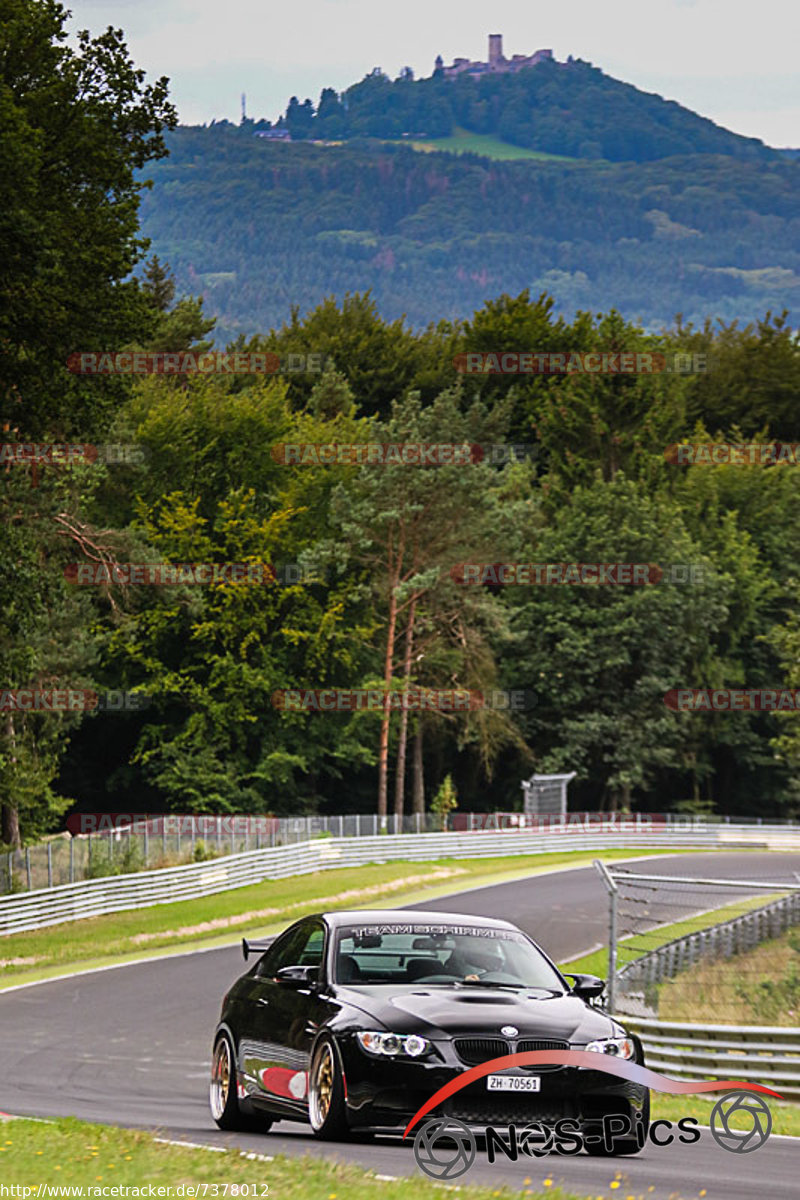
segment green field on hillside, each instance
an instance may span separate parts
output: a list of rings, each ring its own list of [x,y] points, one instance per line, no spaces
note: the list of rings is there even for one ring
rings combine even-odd
[[[411,145],[414,149],[424,151],[446,151],[459,154],[472,153],[499,160],[534,160],[582,164],[598,160],[579,160],[571,157],[537,151],[510,144],[490,134],[479,134],[457,127],[454,133],[447,137],[408,141],[404,139],[403,144]]]

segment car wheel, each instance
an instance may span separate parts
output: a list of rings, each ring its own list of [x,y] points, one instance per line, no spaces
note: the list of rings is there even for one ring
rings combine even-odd
[[[234,1052],[230,1038],[226,1033],[222,1033],[215,1042],[212,1060],[209,1100],[212,1115],[218,1127],[224,1130],[256,1131],[267,1132],[273,1122],[268,1118],[242,1113],[238,1100],[238,1086]]]
[[[604,1141],[597,1143],[585,1143],[585,1147],[589,1156],[604,1157],[611,1157],[621,1155],[632,1155],[640,1153],[646,1143],[649,1130],[650,1116],[650,1098],[648,1090],[642,1108],[642,1116],[644,1137],[643,1146],[639,1146],[636,1138],[626,1139],[615,1139],[612,1149],[606,1149]]]
[[[330,1037],[323,1037],[318,1043],[313,1053],[309,1077],[309,1088],[308,1097],[309,1119],[314,1134],[318,1139],[329,1140],[342,1139],[349,1131],[345,1112],[343,1079],[334,1043]]]

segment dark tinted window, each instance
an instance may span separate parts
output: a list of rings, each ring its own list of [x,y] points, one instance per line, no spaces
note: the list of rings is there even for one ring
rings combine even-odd
[[[288,931],[278,939],[262,958],[257,969],[257,974],[263,977],[274,978],[281,967],[298,965],[311,966],[321,966],[324,952],[324,928],[316,922],[306,922]]]
[[[336,976],[338,982],[373,984],[417,982],[446,985],[465,981],[523,987],[540,987],[564,992],[564,983],[543,954],[519,931],[480,927],[414,924],[407,925],[355,926],[342,928],[337,935]]]

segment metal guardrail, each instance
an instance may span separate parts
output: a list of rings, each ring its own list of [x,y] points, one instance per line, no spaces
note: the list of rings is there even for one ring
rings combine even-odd
[[[157,870],[101,878],[0,898],[0,936],[36,929],[73,920],[193,898],[274,879],[329,869],[395,861],[427,861],[445,858],[475,858],[614,848],[645,849],[668,846],[707,847],[730,844],[738,835],[734,826],[663,828],[641,833],[608,831],[593,833],[563,832],[543,834],[529,829],[498,833],[482,832],[383,835],[357,838],[324,838],[294,845],[250,851],[204,862]],[[771,832],[765,827],[759,832],[762,839],[787,832],[784,825]]]
[[[622,1017],[626,1026],[642,1038],[647,1066],[670,1076],[683,1079],[730,1079],[761,1083],[774,1089],[787,1099],[800,1099],[800,1027],[695,1025],[632,1017]]]
[[[141,870],[154,870],[259,849],[302,842],[317,837],[351,837],[442,832],[441,817],[429,812],[379,817],[375,814],[309,815],[278,818],[243,814],[212,815],[206,814],[76,813],[67,818],[68,833],[53,836],[38,844],[0,853],[0,894],[34,890]],[[782,848],[800,849],[800,827],[781,820],[737,817],[732,825],[730,816],[697,817],[685,814],[582,812],[537,815],[515,812],[451,813],[446,828],[450,832],[498,832],[557,833],[571,837],[577,833],[650,832],[718,828],[721,840],[732,827],[737,841],[749,840],[772,849],[771,837],[777,835]]]

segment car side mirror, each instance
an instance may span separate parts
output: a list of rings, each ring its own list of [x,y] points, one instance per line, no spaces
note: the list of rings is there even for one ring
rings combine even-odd
[[[290,965],[279,969],[275,977],[276,981],[287,986],[300,988],[316,982],[319,977],[319,967],[313,966]]]
[[[574,980],[571,990],[572,994],[582,999],[587,1000],[598,998],[603,994],[606,985],[605,981],[596,976],[589,974],[570,974],[566,977]]]

